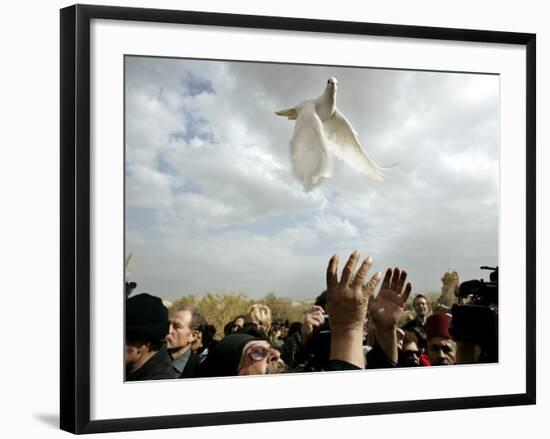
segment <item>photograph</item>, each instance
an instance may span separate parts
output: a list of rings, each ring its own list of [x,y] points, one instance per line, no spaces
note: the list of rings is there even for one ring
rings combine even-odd
[[[499,227],[500,75],[495,73],[385,68],[381,66],[326,65],[220,59],[206,59],[124,54],[124,252],[123,271],[125,300],[123,365],[125,382],[188,378],[192,379],[284,373],[340,372],[386,368],[428,367],[499,363]]]

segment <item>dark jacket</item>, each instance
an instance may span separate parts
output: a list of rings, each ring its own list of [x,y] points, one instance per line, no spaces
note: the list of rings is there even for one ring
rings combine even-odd
[[[168,353],[165,345],[163,345],[160,350],[138,369],[134,371],[126,373],[126,381],[140,381],[149,380],[172,379],[178,378],[172,366],[171,359]]]
[[[325,369],[327,371],[336,371],[357,370],[361,370],[361,368],[353,364],[349,363],[345,361],[334,359],[330,359],[332,360],[329,360]]]
[[[371,350],[367,353],[366,358],[366,369],[389,368],[393,368],[397,366],[386,354],[376,340]]]
[[[297,370],[307,362],[308,358],[308,354],[307,350],[303,347],[302,342],[302,338],[299,330],[287,338],[286,339],[281,348],[281,357],[286,365],[293,370]]]
[[[200,363],[200,356],[192,352],[182,372],[179,376],[179,378],[193,378],[198,376],[198,367]]]

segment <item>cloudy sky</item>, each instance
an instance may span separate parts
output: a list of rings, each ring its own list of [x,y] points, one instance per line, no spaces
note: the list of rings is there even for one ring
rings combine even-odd
[[[245,291],[256,299],[270,292],[294,299],[314,298],[324,288],[326,261],[336,252],[344,262],[354,249],[374,258],[374,273],[395,265],[407,270],[415,292],[439,291],[443,272],[457,269],[462,281],[485,276],[478,267],[498,263],[498,77],[490,75],[405,71],[136,57],[126,57],[126,253],[133,253],[129,279],[138,282],[138,289],[172,299],[193,293]],[[353,124],[368,155],[379,164],[399,163],[388,172],[390,178],[382,184],[358,173],[339,160],[335,160],[333,176],[311,192],[305,192],[290,170],[289,145],[294,123],[273,113],[321,93],[329,76],[338,78],[337,106]]]

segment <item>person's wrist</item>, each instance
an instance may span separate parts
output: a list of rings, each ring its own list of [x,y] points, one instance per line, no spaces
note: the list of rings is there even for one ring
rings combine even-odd
[[[309,340],[312,334],[302,330],[302,331],[298,331],[299,337],[297,337],[300,344],[305,345]]]
[[[397,321],[393,321],[389,322],[374,322],[374,326],[375,326],[378,333],[378,331],[382,332],[393,333],[398,327]]]
[[[339,329],[335,331],[331,330],[332,335],[332,339],[336,340],[346,340],[349,342],[358,341],[362,344],[363,337],[363,333],[362,328],[349,328],[345,329]]]
[[[363,336],[362,327],[356,328],[338,328],[331,330],[331,342],[330,359],[334,359],[344,361],[355,365],[360,368],[364,368],[364,357],[362,347]]]
[[[329,314],[329,322],[330,328],[332,332],[341,332],[343,333],[353,331],[362,330],[364,321],[362,316],[366,315],[366,310],[364,314],[353,315],[347,314],[344,316],[333,316]]]
[[[377,328],[376,330],[375,337],[378,341],[382,342],[390,340],[391,341],[392,340],[396,337],[395,333],[395,329],[384,329],[384,330]]]
[[[336,326],[331,325],[331,332],[336,335],[347,336],[347,335],[351,335],[357,333],[362,333],[363,326],[361,322],[361,324],[349,325],[351,324],[343,325],[334,325]]]
[[[375,340],[385,354],[393,363],[397,363],[398,357],[397,339],[396,332],[397,325],[392,326],[384,327],[376,327]]]

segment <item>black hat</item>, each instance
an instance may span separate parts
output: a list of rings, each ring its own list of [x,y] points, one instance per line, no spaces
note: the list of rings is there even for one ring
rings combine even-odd
[[[156,343],[162,341],[167,334],[169,329],[168,310],[163,304],[161,299],[143,292],[126,300],[126,338],[133,340],[146,341]]]
[[[233,376],[237,375],[237,370],[244,347],[248,342],[255,340],[262,340],[262,338],[243,333],[235,333],[225,337],[214,346],[212,347],[203,363],[201,363],[199,370],[199,376],[203,377],[226,376]]]

